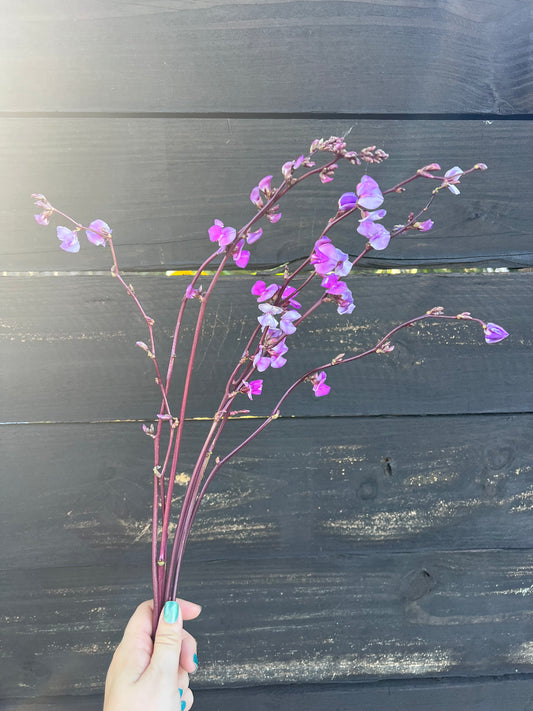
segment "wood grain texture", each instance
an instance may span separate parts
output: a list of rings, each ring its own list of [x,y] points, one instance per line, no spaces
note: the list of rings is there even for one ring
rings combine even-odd
[[[453,708],[466,709],[470,711],[500,711],[506,707],[528,711],[533,690],[533,681],[529,678],[507,678],[496,680],[455,680],[441,679],[428,682],[386,682],[303,686],[297,685],[240,689],[222,688],[214,690],[195,689],[195,710],[200,711],[220,711],[227,708],[237,711],[248,711],[251,707],[258,711],[269,711],[273,708],[289,708],[293,711],[321,711],[326,708],[342,711],[420,711],[448,711]],[[80,711],[101,711],[103,700],[102,694],[80,697],[64,697],[28,699],[12,699],[0,704],[0,710],[5,711],[70,711],[73,707]]]
[[[532,415],[494,416],[280,419],[229,462],[215,479],[200,510],[189,544],[189,563],[219,559],[269,559],[320,554],[325,556],[443,549],[529,548],[533,537]],[[0,568],[5,570],[41,567],[44,561],[52,567],[135,565],[142,569],[148,567],[151,532],[152,447],[137,423],[108,425],[39,425],[2,428],[2,497],[0,501],[0,539],[10,543],[0,549]],[[187,479],[207,431],[207,422],[191,422],[186,428],[175,493],[174,526]],[[250,421],[230,421],[217,454],[224,454],[242,441],[254,426]]]
[[[3,229],[0,239],[0,263],[3,271],[75,271],[109,269],[111,262],[108,250],[93,247],[83,237],[81,253],[74,255],[60,251],[54,227],[44,228],[34,223],[31,193],[42,192],[59,208],[87,224],[98,216],[113,227],[119,262],[122,268],[160,270],[197,267],[209,255],[211,246],[206,233],[215,217],[239,229],[255,214],[249,199],[250,189],[267,173],[279,180],[281,164],[307,150],[312,138],[343,134],[351,128],[349,147],[382,146],[392,157],[369,171],[385,190],[414,173],[420,167],[436,160],[445,170],[457,164],[465,169],[483,160],[490,170],[464,178],[461,197],[443,193],[430,209],[436,227],[429,233],[410,232],[381,252],[373,252],[363,263],[372,268],[470,265],[515,267],[532,265],[531,228],[533,213],[530,197],[533,122],[319,120],[123,119],[0,119],[0,152],[4,167],[0,181],[3,196],[0,213]],[[334,182],[323,186],[316,177],[297,187],[281,202],[283,217],[277,225],[264,224],[264,237],[253,246],[250,266],[270,267],[306,257],[337,207],[339,194],[353,190],[363,171],[342,165]],[[434,186],[423,181],[410,185],[406,194],[387,197],[385,226],[404,223],[410,210],[421,210]],[[352,254],[364,247],[364,238],[355,235],[356,219],[342,223],[330,234]]]
[[[471,678],[532,673],[531,602],[532,551],[486,551],[467,552],[427,551],[399,554],[309,556],[302,558],[214,561],[189,565],[181,594],[204,605],[201,619],[188,627],[198,640],[200,667],[193,681],[196,687],[325,683],[343,681],[467,676]],[[100,693],[111,654],[136,603],[150,596],[144,568],[81,566],[11,571],[1,584],[5,610],[0,621],[5,648],[1,674],[4,698]]]
[[[54,0],[16,4],[3,0],[1,6],[4,30],[0,61],[4,69],[0,82],[1,111],[318,112],[460,112],[527,113],[533,106],[528,86],[528,67],[532,24],[529,4],[518,0],[391,1],[273,0],[259,4],[232,0],[202,0],[193,4],[184,0],[115,3]]]
[[[264,372],[263,396],[236,408],[249,408],[252,415],[268,415],[286,388],[308,370],[330,362],[339,352],[354,353],[373,347],[392,327],[441,304],[453,315],[466,310],[503,326],[513,335],[501,344],[486,346],[478,324],[452,321],[433,325],[426,323],[395,335],[395,352],[382,357],[373,356],[332,370],[327,379],[334,389],[327,398],[315,398],[308,384],[297,388],[281,409],[284,415],[440,414],[531,411],[531,273],[520,274],[348,276],[357,307],[350,316],[339,316],[332,303],[316,310],[288,341],[287,365],[282,370]],[[0,281],[1,299],[4,305],[2,336],[3,390],[1,422],[122,420],[154,418],[160,404],[151,361],[134,343],[148,337],[147,329],[118,283],[109,277],[5,278]],[[187,416],[211,417],[218,406],[225,381],[224,375],[239,359],[259,312],[250,291],[253,277],[222,277],[209,317],[205,320]],[[137,276],[132,280],[148,314],[155,318],[159,343],[170,343],[178,300],[190,278],[186,277]],[[196,300],[186,311],[183,334],[190,337],[198,306]],[[175,371],[176,389],[184,375],[186,362],[178,352]],[[303,305],[312,303],[322,292],[318,287]]]

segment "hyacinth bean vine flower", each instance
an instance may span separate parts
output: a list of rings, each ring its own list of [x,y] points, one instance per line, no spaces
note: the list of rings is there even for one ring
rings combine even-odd
[[[499,325],[489,322],[484,326],[485,340],[488,344],[491,344],[499,342],[503,340],[509,336],[509,333]]]
[[[237,236],[236,230],[232,227],[225,227],[222,221],[215,219],[213,225],[208,231],[210,241],[214,242],[218,242],[221,252],[234,243]],[[235,246],[231,252],[234,261],[238,267],[243,268],[247,266],[250,256],[250,252],[244,249],[246,240],[244,238],[237,241]],[[252,241],[254,241],[262,235],[256,233],[252,235]]]
[[[319,275],[324,276],[333,273],[339,276],[347,276],[350,272],[353,264],[349,260],[347,254],[336,248],[328,237],[321,237],[315,244],[313,253],[311,257],[311,262],[314,266],[316,271]]]
[[[325,370],[315,374],[309,377],[313,385],[313,389],[315,396],[320,397],[329,394],[331,387],[325,384],[326,376]]]
[[[260,395],[262,391],[263,380],[259,379],[248,382],[243,380],[240,390],[241,393],[246,394],[251,401],[253,399],[253,395]]]
[[[154,321],[145,311],[136,293],[121,275],[113,244],[112,230],[102,219],[95,220],[85,227],[52,206],[42,194],[32,195],[41,212],[34,217],[37,223],[46,227],[54,214],[70,221],[72,228],[58,226],[57,233],[63,251],[74,253],[80,250],[78,235],[83,229],[89,241],[96,246],[109,245],[113,275],[137,305],[148,330],[148,341],[137,341],[137,345],[152,361],[161,398],[160,408],[152,423],[143,425],[143,431],[154,441],[153,478],[152,574],[154,605],[153,631],[164,603],[177,596],[179,578],[186,542],[199,505],[212,479],[223,466],[280,414],[280,408],[292,391],[303,382],[311,383],[315,398],[329,395],[331,388],[326,383],[327,369],[375,354],[387,354],[395,348],[389,341],[398,331],[424,319],[461,319],[478,323],[483,329],[486,343],[496,344],[509,335],[500,325],[474,318],[467,312],[454,316],[445,314],[440,306],[396,326],[373,347],[354,355],[340,354],[328,362],[310,369],[285,390],[272,410],[243,442],[208,465],[212,452],[222,444],[219,438],[229,418],[249,410],[233,410],[235,399],[244,396],[252,400],[263,394],[263,380],[253,378],[256,373],[280,369],[287,363],[288,339],[299,337],[302,322],[326,301],[335,303],[339,315],[350,315],[355,307],[352,292],[343,280],[369,251],[386,249],[391,239],[411,230],[430,231],[434,222],[425,216],[439,190],[446,187],[457,196],[459,180],[475,170],[486,170],[482,162],[464,171],[456,165],[441,176],[439,164],[429,163],[401,182],[383,191],[373,177],[363,174],[353,192],[341,193],[336,213],[326,224],[303,262],[291,272],[287,265],[279,283],[266,284],[261,278],[250,287],[260,312],[253,332],[227,382],[208,434],[191,472],[173,540],[169,539],[174,484],[181,452],[191,376],[199,347],[206,309],[217,281],[232,259],[239,269],[248,266],[251,252],[244,248],[262,238],[263,228],[257,223],[263,219],[274,225],[282,218],[279,203],[288,191],[309,178],[328,184],[334,179],[341,160],[353,166],[377,166],[389,156],[373,145],[358,151],[348,151],[343,137],[313,140],[308,153],[282,164],[279,187],[273,187],[274,175],[266,175],[252,189],[249,196],[256,212],[239,231],[216,218],[208,231],[209,239],[217,248],[201,265],[186,288],[179,307],[166,370],[160,367],[161,358],[153,329]],[[419,179],[440,182],[425,205],[415,213],[409,213],[404,225],[395,226],[391,233],[379,223],[387,215],[382,206],[386,196],[402,194],[405,185]],[[356,232],[368,239],[365,249],[351,258],[350,253],[357,249],[355,235],[343,251],[333,244],[328,234],[341,220],[348,219],[357,210],[361,213]],[[185,345],[182,324],[184,310],[195,306],[200,304],[188,355],[176,352]],[[175,361],[185,363],[186,371],[181,398],[176,402],[170,389]],[[306,303],[304,290],[313,279],[322,289],[317,300]],[[199,283],[200,276],[210,274],[205,290]],[[214,260],[220,260],[215,272],[209,271]]]
[[[338,277],[334,274],[330,274],[322,280],[321,285],[332,300],[336,302],[338,306],[337,311],[340,314],[351,314],[355,307],[352,293],[345,282],[339,281]]]
[[[386,214],[386,210],[378,210],[368,213],[364,212],[358,228],[357,232],[367,238],[371,246],[376,250],[383,250],[388,246],[391,236],[388,230],[376,221],[383,218]]]

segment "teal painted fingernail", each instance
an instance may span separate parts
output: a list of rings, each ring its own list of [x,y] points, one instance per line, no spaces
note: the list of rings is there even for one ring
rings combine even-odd
[[[196,666],[197,668],[198,666],[198,659],[196,654],[194,654],[193,657],[193,661]]]
[[[177,602],[173,601],[169,601],[165,603],[164,610],[164,621],[168,623],[174,623],[178,620],[179,614],[179,607]]]
[[[180,697],[183,695],[183,691],[180,687],[179,689],[179,693]]]
[[[183,700],[181,702],[181,711],[184,711],[186,707],[186,702],[187,701]]]

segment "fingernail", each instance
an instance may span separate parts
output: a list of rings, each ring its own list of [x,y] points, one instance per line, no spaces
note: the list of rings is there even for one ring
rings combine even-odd
[[[177,602],[173,601],[169,601],[165,603],[164,610],[164,621],[168,623],[173,623],[177,622],[179,615],[179,607]]]
[[[193,661],[197,668],[198,668],[198,659],[196,654],[194,654],[193,657]]]
[[[183,694],[183,689],[179,688],[179,692],[180,698]]]
[[[181,711],[184,711],[186,707],[186,702],[187,701],[183,700],[181,702]]]

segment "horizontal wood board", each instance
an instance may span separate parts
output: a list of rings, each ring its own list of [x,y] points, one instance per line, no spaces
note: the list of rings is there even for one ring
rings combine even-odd
[[[242,689],[220,688],[211,690],[194,688],[195,704],[196,711],[221,711],[229,708],[238,711],[248,711],[252,707],[257,711],[268,711],[273,707],[287,707],[295,711],[321,711],[326,708],[342,711],[425,711],[429,708],[435,711],[448,711],[453,708],[466,708],[470,711],[499,711],[507,707],[529,711],[528,706],[533,694],[533,680],[526,678],[451,681],[447,679],[435,679],[430,682],[366,683],[302,686],[296,685]],[[27,699],[11,699],[0,704],[1,711],[60,711],[75,708],[79,711],[101,711],[103,700],[102,694],[79,697],[40,697],[35,700]]]
[[[533,108],[533,98],[529,90],[531,5],[520,0],[483,0],[349,1],[325,0],[313,1],[271,0],[259,4],[238,0],[162,1],[108,3],[104,0],[82,1],[49,0],[18,3],[3,0],[0,4],[4,28],[0,62],[4,68],[0,81],[0,111],[206,112],[334,112],[381,113],[459,112],[526,113]]]
[[[533,558],[531,551],[429,552],[275,559],[200,562],[188,568],[182,594],[203,604],[202,617],[188,627],[198,640],[199,669],[193,680],[196,687],[322,683],[364,680],[506,675],[532,672],[531,581]],[[100,693],[112,652],[119,640],[126,622],[138,602],[150,596],[144,568],[82,566],[11,571],[1,582],[5,610],[0,621],[4,645],[1,677],[3,698]]]
[[[216,559],[269,559],[320,554],[328,556],[445,549],[530,548],[533,537],[532,505],[533,481],[531,432],[533,415],[450,417],[280,419],[253,441],[219,472],[201,506],[189,545],[190,566]],[[0,540],[9,541],[0,551],[0,570],[27,570],[47,564],[52,567],[76,567],[80,565],[133,565],[147,569],[151,537],[152,447],[136,423],[82,425],[39,425],[2,428],[2,497],[0,501]],[[208,429],[207,422],[191,422],[186,427],[175,492],[173,527],[177,519],[187,480]],[[249,435],[256,421],[234,421],[229,424],[216,454],[225,454]]]
[[[336,209],[340,194],[353,190],[365,170],[386,190],[412,174],[419,168],[432,162],[440,162],[443,172],[456,164],[465,169],[482,160],[490,170],[465,177],[458,197],[445,190],[427,213],[436,223],[430,233],[411,232],[393,241],[385,251],[372,251],[362,264],[370,268],[446,266],[524,267],[533,265],[532,231],[533,208],[529,197],[533,139],[533,123],[527,121],[319,120],[211,119],[49,119],[36,118],[0,120],[0,153],[3,159],[0,247],[0,269],[11,272],[108,270],[111,264],[110,251],[90,244],[83,238],[81,251],[76,255],[62,252],[54,232],[61,219],[46,229],[34,223],[31,193],[44,193],[57,208],[86,224],[97,217],[106,220],[112,228],[120,267],[125,269],[156,270],[195,268],[212,252],[207,233],[215,218],[240,229],[256,212],[248,197],[251,189],[265,175],[274,174],[273,185],[279,184],[281,164],[307,151],[313,138],[350,133],[347,144],[355,149],[376,144],[391,154],[384,165],[358,168],[342,164],[333,183],[322,185],[316,176],[298,186],[281,201],[282,219],[274,226],[263,219],[264,237],[252,246],[250,267],[270,267],[306,258]],[[408,186],[406,194],[387,196],[385,226],[405,223],[409,212],[423,209],[436,183],[421,180]],[[355,257],[364,247],[366,240],[355,232],[358,222],[352,217],[329,233],[338,246]]]
[[[316,399],[309,384],[300,385],[281,408],[282,415],[317,416],[321,415],[442,414],[495,412],[531,412],[531,273],[515,274],[363,276],[347,276],[357,307],[351,315],[338,316],[333,303],[315,310],[288,341],[287,366],[263,373],[263,394],[251,403],[244,395],[234,409],[249,408],[252,415],[268,415],[285,389],[308,370],[327,363],[340,352],[355,353],[373,347],[391,328],[436,306],[444,306],[451,315],[470,310],[474,315],[503,325],[512,335],[502,343],[486,345],[480,325],[453,320],[403,330],[394,337],[395,350],[390,354],[370,357],[331,370],[327,380],[333,388],[329,396]],[[3,307],[2,330],[3,395],[0,422],[154,419],[160,404],[152,361],[134,343],[148,338],[147,328],[119,283],[108,276],[3,278],[0,283]],[[219,403],[225,381],[240,356],[260,313],[250,290],[255,278],[221,277],[210,314],[205,321],[192,383],[188,416],[212,417]],[[137,276],[131,279],[147,313],[155,319],[158,343],[170,344],[178,302],[190,277]],[[198,308],[196,299],[186,310],[183,335],[190,339]],[[184,376],[186,361],[178,352],[174,381],[176,389]],[[318,286],[302,302],[311,305],[322,291]]]

